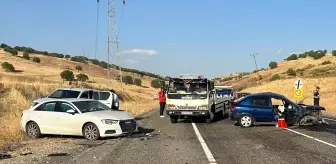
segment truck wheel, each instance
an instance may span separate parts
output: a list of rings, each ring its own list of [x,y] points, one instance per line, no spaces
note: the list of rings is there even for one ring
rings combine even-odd
[[[208,119],[207,117],[205,121],[207,122],[205,123],[209,123],[208,124],[213,122],[214,118],[214,116],[213,112],[210,111],[209,114]]]
[[[249,115],[242,115],[241,117],[240,115],[238,122],[239,120],[239,125],[244,128],[252,127],[253,125],[253,118]]]
[[[170,115],[170,119],[171,123],[177,123],[178,119],[177,117],[171,116]]]

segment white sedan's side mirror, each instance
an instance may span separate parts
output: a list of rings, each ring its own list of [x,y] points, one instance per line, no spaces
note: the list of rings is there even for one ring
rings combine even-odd
[[[68,112],[67,113],[74,115],[76,113],[75,110],[71,109],[70,109],[66,111]]]

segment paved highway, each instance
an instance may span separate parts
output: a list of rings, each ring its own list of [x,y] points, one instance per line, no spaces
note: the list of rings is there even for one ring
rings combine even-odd
[[[242,163],[268,163],[272,164],[283,163],[293,164],[302,163],[336,163],[336,127],[336,122],[332,120],[327,120],[332,124],[318,127],[303,128],[279,129],[273,126],[265,125],[259,125],[252,128],[245,129],[238,126],[234,126],[232,121],[225,119],[211,124],[199,123],[192,123],[186,120],[176,124],[170,124],[169,117],[163,118],[159,118],[158,111],[153,111],[139,118],[142,127],[141,131],[148,134],[138,134],[129,138],[115,139],[108,139],[95,142],[96,143],[103,143],[98,146],[89,147],[79,150],[74,149],[68,156],[52,157],[47,157],[40,163],[67,164],[88,164],[99,163],[104,164],[108,163],[119,164],[147,164],[151,163],[160,164],[190,164],[233,163],[237,164]],[[83,139],[77,139],[79,143],[90,142]]]

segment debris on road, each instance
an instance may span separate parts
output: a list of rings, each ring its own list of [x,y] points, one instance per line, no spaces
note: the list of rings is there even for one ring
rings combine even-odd
[[[12,155],[5,153],[0,153],[0,160],[5,159],[13,158],[12,157]]]
[[[49,157],[56,156],[67,156],[70,154],[66,153],[54,153],[46,155]]]
[[[22,156],[24,156],[34,154],[31,152],[24,152],[19,154]]]

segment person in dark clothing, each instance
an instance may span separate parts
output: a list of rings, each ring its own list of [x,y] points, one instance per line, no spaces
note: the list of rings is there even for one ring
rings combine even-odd
[[[166,103],[166,98],[165,94],[163,90],[163,88],[161,88],[161,89],[158,93],[159,98],[160,110],[160,117],[164,117],[164,115],[163,114]]]
[[[119,110],[119,100],[118,96],[113,89],[109,91],[113,94],[112,105],[112,109]]]
[[[315,89],[313,97],[314,100],[314,104],[315,106],[319,106],[319,102],[320,98],[319,93],[320,88],[318,87],[316,87],[316,91]]]

